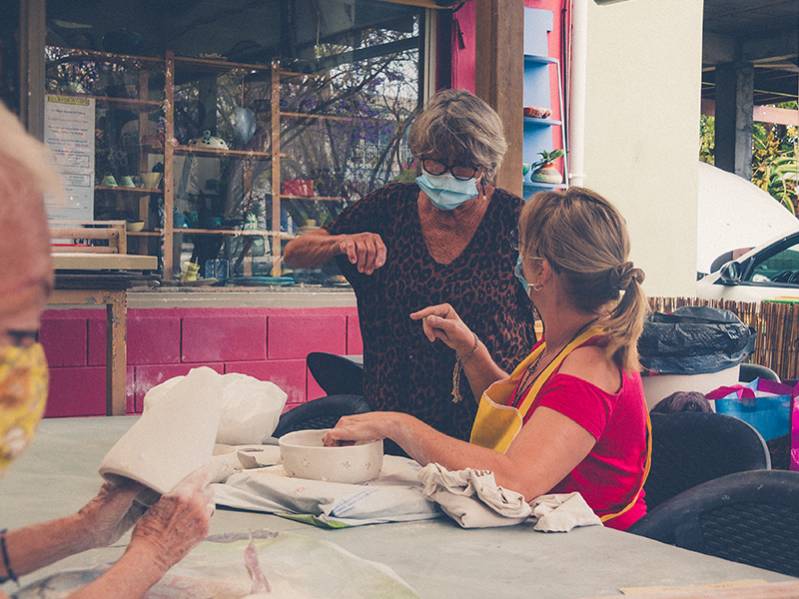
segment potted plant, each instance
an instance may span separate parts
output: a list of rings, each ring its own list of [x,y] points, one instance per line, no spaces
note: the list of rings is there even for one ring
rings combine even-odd
[[[562,149],[556,149],[551,151],[543,151],[538,154],[542,158],[531,165],[532,175],[531,173],[531,181],[536,182],[551,184],[559,184],[563,182],[563,176],[554,166],[553,162],[565,154]]]

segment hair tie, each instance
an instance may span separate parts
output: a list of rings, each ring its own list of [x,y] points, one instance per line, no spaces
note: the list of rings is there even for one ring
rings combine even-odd
[[[640,269],[635,267],[631,261],[627,261],[613,269],[613,275],[616,282],[615,286],[620,290],[627,290],[634,282],[640,285],[645,281],[645,273]]]

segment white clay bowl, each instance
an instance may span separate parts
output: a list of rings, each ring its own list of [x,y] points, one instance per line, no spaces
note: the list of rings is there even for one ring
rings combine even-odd
[[[280,437],[279,442],[283,467],[288,476],[306,479],[355,484],[365,482],[377,478],[381,472],[383,460],[383,440],[359,443],[348,446],[325,447],[322,440],[328,429],[305,430],[289,433]]]

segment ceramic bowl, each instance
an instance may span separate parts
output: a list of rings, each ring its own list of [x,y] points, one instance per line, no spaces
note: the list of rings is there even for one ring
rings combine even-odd
[[[377,478],[381,472],[383,460],[383,441],[364,442],[349,446],[324,447],[322,439],[328,429],[295,431],[280,437],[279,442],[283,467],[288,476],[306,479],[355,484],[365,482]]]
[[[128,221],[126,227],[128,232],[141,232],[144,228],[144,221]]]
[[[152,172],[144,172],[140,174],[143,183],[143,187],[147,189],[156,189],[160,183],[162,175],[162,173]]]

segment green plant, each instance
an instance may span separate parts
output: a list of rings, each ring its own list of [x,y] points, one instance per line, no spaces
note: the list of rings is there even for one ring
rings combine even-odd
[[[768,124],[756,123],[753,128],[752,182],[783,204],[793,214],[797,214],[797,185],[799,181],[799,163],[796,150],[797,138],[797,128]]]
[[[541,159],[535,162],[531,166],[534,173],[547,166],[559,158],[565,155],[564,149],[554,149],[556,150],[538,152]]]

